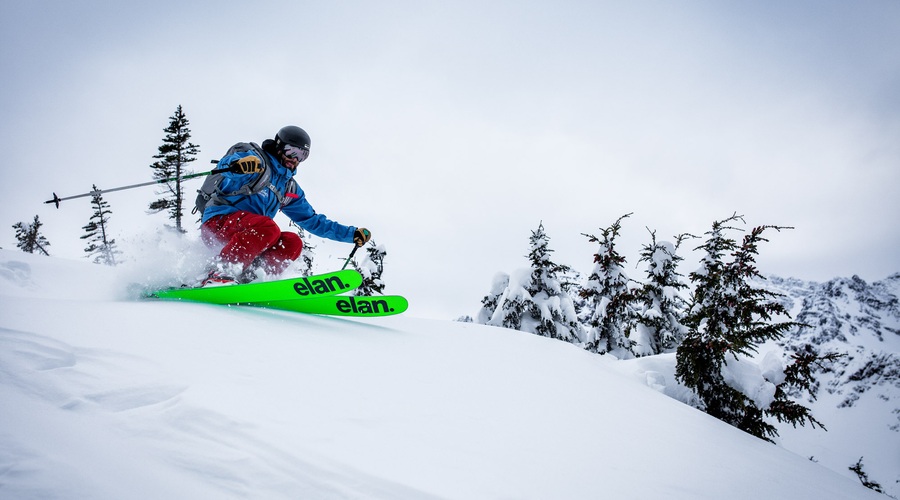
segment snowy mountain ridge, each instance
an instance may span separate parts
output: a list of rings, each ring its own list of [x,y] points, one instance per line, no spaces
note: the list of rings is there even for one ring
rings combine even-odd
[[[762,285],[784,295],[783,299],[794,320],[805,325],[794,328],[779,344],[787,354],[809,349],[819,354],[832,353],[843,354],[837,360],[823,363],[815,368],[817,398],[807,397],[802,403],[810,408],[827,428],[827,432],[781,426],[782,445],[798,453],[810,456],[835,470],[849,466],[863,456],[866,470],[891,495],[900,497],[900,363],[900,272],[870,284],[857,276],[848,278],[838,277],[825,282],[808,282],[791,278],[769,277]]]
[[[897,421],[890,426],[892,430],[900,432],[900,330],[900,272],[883,280],[868,284],[856,275],[851,278],[836,278],[824,283],[808,282],[790,279],[770,278],[771,284],[789,299],[795,320],[806,325],[796,328],[781,344],[789,351],[812,349],[819,353],[840,352],[846,356],[819,368],[820,383],[828,393],[843,396],[840,407],[853,407],[862,395],[870,391],[877,392],[881,399],[893,401]]]

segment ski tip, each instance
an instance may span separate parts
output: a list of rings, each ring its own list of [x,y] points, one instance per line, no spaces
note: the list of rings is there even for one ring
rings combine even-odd
[[[407,310],[409,305],[407,299],[401,296],[351,296],[338,295],[332,296],[303,299],[264,301],[254,302],[248,305],[311,314],[347,317],[381,317],[401,314]]]
[[[408,301],[405,297],[396,295],[386,295],[384,296],[337,296],[334,304],[337,311],[335,314],[361,317],[371,316],[372,317],[396,315],[401,314],[407,310],[409,305]]]

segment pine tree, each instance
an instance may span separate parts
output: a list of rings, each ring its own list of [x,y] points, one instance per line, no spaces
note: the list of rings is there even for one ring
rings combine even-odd
[[[39,219],[38,215],[35,215],[33,223],[29,224],[21,222],[16,223],[12,226],[16,231],[17,247],[23,251],[29,253],[33,253],[37,252],[50,256],[46,248],[50,246],[49,242],[40,231],[42,224]]]
[[[113,266],[117,264],[115,256],[120,253],[116,248],[115,240],[109,237],[108,230],[108,223],[111,213],[108,203],[102,198],[102,194],[94,184],[91,203],[95,210],[88,224],[82,227],[87,232],[79,238],[88,240],[88,245],[85,249],[88,258],[93,256],[95,263]]]
[[[777,300],[782,294],[754,287],[753,280],[762,278],[755,266],[759,241],[769,241],[761,236],[768,229],[786,229],[778,226],[759,226],[745,236],[741,244],[726,235],[726,231],[738,229],[728,225],[743,218],[735,214],[726,220],[714,222],[706,243],[698,248],[705,251],[700,269],[689,275],[695,285],[690,311],[685,320],[689,332],[676,353],[676,378],[697,393],[704,410],[711,415],[762,439],[770,440],[778,434],[774,426],[765,421],[763,417],[772,416],[797,424],[818,423],[806,412],[798,414],[796,403],[788,404],[786,392],[776,390],[776,396],[769,408],[760,408],[747,396],[727,383],[722,370],[729,361],[738,362],[738,356],[749,356],[757,351],[758,346],[765,341],[778,339],[798,323],[790,321],[772,323],[774,316],[789,316],[785,306]],[[727,253],[733,258],[730,262],[724,261]]]
[[[651,243],[643,247],[639,261],[647,263],[647,279],[641,288],[635,291],[637,320],[634,351],[636,355],[654,355],[672,350],[680,343],[687,331],[683,323],[687,307],[686,301],[678,292],[689,287],[681,280],[682,275],[677,272],[678,263],[684,259],[676,253],[687,234],[677,235],[675,244],[663,241],[657,243],[655,231],[650,231]]]
[[[537,230],[533,231],[530,240],[530,251],[528,257],[531,264],[531,286],[527,290],[531,297],[530,308],[531,317],[537,322],[534,333],[547,337],[570,342],[578,342],[582,336],[573,301],[569,293],[572,283],[566,278],[572,271],[569,266],[554,263],[549,257],[553,250],[549,248],[549,238],[541,222]]]
[[[298,235],[303,243],[302,251],[300,257],[300,267],[299,271],[302,276],[310,276],[313,272],[315,252],[316,247],[310,244],[305,230],[301,227],[292,221],[291,220],[290,225],[296,227]]]
[[[500,272],[493,278],[492,285],[490,292],[481,300],[482,306],[476,316],[475,321],[480,324],[487,324],[494,315],[503,294],[505,290],[509,287],[510,277],[507,273]]]
[[[352,293],[352,295],[359,296],[372,296],[376,294],[383,294],[385,285],[382,279],[383,269],[383,262],[387,252],[383,246],[376,245],[373,239],[366,247],[366,256],[358,266],[354,261],[354,266],[360,273],[363,277],[363,283],[356,289]]]
[[[601,245],[594,257],[594,267],[585,286],[580,292],[581,297],[586,299],[586,307],[583,312],[585,324],[588,328],[585,349],[601,354],[610,353],[621,359],[633,356],[633,342],[629,339],[630,333],[634,326],[634,317],[633,306],[636,298],[629,288],[629,279],[624,270],[626,259],[615,250],[615,241],[621,229],[621,221],[631,215],[630,213],[619,218],[609,227],[601,230],[601,237],[585,234],[589,241]]]
[[[807,393],[813,401],[817,399],[817,391],[813,373],[813,365],[824,371],[823,362],[833,362],[846,354],[834,353],[820,354],[810,345],[806,345],[803,350],[792,355],[793,362],[784,369],[784,380],[776,386],[775,399],[766,411],[766,414],[775,418],[780,422],[787,422],[795,426],[809,424],[814,428],[818,426],[824,429],[824,425],[813,417],[808,408],[790,399],[791,394]]]
[[[158,154],[154,156],[157,161],[150,165],[153,170],[153,179],[159,181],[167,179],[172,179],[162,184],[164,188],[156,193],[164,196],[149,205],[150,213],[157,213],[164,210],[168,210],[170,219],[175,221],[175,229],[180,233],[186,232],[182,226],[184,194],[182,187],[182,180],[184,176],[193,173],[187,169],[188,164],[196,160],[196,156],[199,152],[199,147],[189,142],[191,136],[189,121],[183,112],[181,104],[170,119],[169,126],[164,129],[165,135],[163,143],[158,149]]]
[[[877,482],[869,479],[868,474],[863,469],[863,457],[860,457],[856,464],[847,468],[855,473],[858,478],[864,487],[871,489],[876,492],[885,494],[883,487]]]
[[[526,289],[531,286],[531,274],[530,269],[518,269],[508,276],[507,285],[497,300],[496,306],[492,316],[485,324],[507,328],[515,330],[534,331],[528,329],[527,323],[523,323],[531,298]]]
[[[479,314],[479,319],[483,320],[487,315],[487,310],[493,308],[493,315],[484,323],[523,331],[570,342],[577,342],[581,340],[582,332],[569,291],[572,286],[566,275],[572,270],[567,266],[556,264],[550,258],[549,238],[546,234],[542,224],[532,233],[528,257],[531,263],[530,269],[521,269],[509,276],[503,275],[495,279],[493,292],[482,302],[485,306]],[[496,292],[500,283],[505,283],[506,287],[498,296]]]

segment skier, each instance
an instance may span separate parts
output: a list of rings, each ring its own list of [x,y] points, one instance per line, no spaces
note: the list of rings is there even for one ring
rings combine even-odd
[[[279,275],[301,254],[303,243],[298,234],[282,231],[273,219],[279,210],[304,229],[320,237],[363,246],[372,236],[366,228],[342,225],[315,211],[293,178],[299,163],[307,159],[310,149],[310,137],[304,130],[296,126],[285,126],[278,131],[274,139],[266,139],[260,147],[252,143],[239,143],[232,147],[218,163],[217,169],[231,167],[231,171],[223,173],[213,192],[206,194],[202,212],[201,239],[211,248],[222,247],[208,274],[201,282],[201,286],[218,285],[235,282],[246,283],[256,278],[258,268],[270,275]]]

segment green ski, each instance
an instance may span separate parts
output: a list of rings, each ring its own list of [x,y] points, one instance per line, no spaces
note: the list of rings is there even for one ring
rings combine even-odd
[[[150,292],[146,297],[192,301],[216,304],[241,304],[265,301],[300,300],[307,300],[329,296],[351,291],[362,284],[362,277],[356,270],[348,269],[331,273],[272,281],[201,288],[175,288]]]
[[[408,302],[405,297],[394,295],[386,295],[382,296],[321,296],[310,298],[254,302],[247,304],[253,306],[312,314],[340,316],[374,317],[400,314],[408,310]]]

